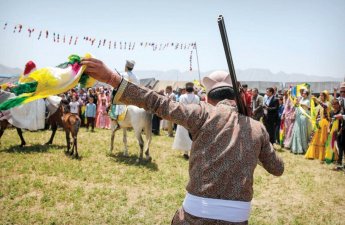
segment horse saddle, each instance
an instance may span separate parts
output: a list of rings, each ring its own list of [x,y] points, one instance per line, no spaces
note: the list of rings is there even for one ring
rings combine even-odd
[[[123,121],[125,119],[127,111],[127,106],[125,105],[116,105],[112,104],[110,108],[109,115],[112,120]]]

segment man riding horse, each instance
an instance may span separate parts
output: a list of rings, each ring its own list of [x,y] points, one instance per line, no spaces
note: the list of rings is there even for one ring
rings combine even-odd
[[[113,120],[112,127],[113,125],[112,130],[117,129],[121,128],[120,127],[118,123],[118,116],[124,112],[126,107],[123,105],[118,105],[112,104],[110,109],[109,111],[109,115],[112,120]],[[132,71],[134,67],[135,63],[135,61],[133,60],[126,60],[125,68],[125,72],[121,75],[125,78],[133,83],[137,84],[138,86],[140,83],[140,82],[138,78]]]

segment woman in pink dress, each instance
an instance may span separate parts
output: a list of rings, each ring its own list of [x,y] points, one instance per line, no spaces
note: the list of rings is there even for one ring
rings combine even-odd
[[[109,129],[110,126],[109,121],[109,117],[107,112],[107,108],[108,104],[107,103],[106,98],[102,98],[99,112],[99,128],[105,129]]]
[[[293,103],[290,98],[288,98],[285,104],[283,113],[284,125],[285,129],[284,148],[288,148],[288,150],[291,146],[293,130],[295,119],[295,109]]]
[[[99,128],[106,129],[110,129],[110,123],[111,125],[110,119],[107,112],[107,108],[109,105],[108,99],[103,90],[102,88],[100,91],[100,94],[98,95],[97,110],[96,127]]]

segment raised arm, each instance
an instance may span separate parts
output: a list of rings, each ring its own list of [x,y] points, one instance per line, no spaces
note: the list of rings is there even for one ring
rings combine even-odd
[[[187,105],[176,102],[149,89],[143,87],[139,87],[123,78],[118,74],[112,71],[99,60],[91,58],[92,59],[83,59],[82,64],[87,66],[85,73],[100,81],[112,85],[115,89],[113,103],[118,103],[120,102],[129,105],[135,105],[156,114],[160,117],[181,125],[185,127],[193,135],[198,133],[202,125],[208,116],[208,115],[205,109],[205,103]]]

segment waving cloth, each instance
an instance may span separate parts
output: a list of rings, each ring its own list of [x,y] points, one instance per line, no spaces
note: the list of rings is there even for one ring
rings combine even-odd
[[[0,104],[0,110],[6,110],[35,100],[40,99],[47,97],[51,95],[56,95],[67,91],[75,87],[79,82],[82,87],[89,87],[94,85],[95,80],[87,75],[83,73],[86,67],[80,64],[81,58],[77,55],[71,55],[68,62],[63,63],[56,67],[49,67],[36,70],[31,72],[26,76],[21,78],[19,83],[16,87],[12,88],[12,92],[16,94],[17,96],[6,101]],[[85,58],[89,58],[92,56],[86,53]]]

